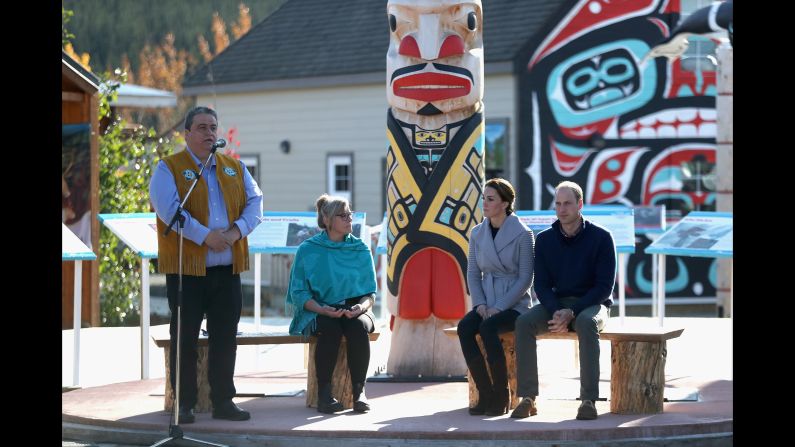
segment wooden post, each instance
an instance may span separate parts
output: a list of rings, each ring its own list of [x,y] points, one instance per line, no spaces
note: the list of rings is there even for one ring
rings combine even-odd
[[[663,394],[665,383],[664,369],[667,353],[665,340],[656,342],[611,341],[611,388],[610,409],[612,413],[621,414],[650,414],[663,412]]]
[[[716,109],[718,116],[717,123],[716,178],[717,182],[716,195],[716,211],[727,212],[733,212],[733,47],[724,41],[718,48],[716,54],[718,62]],[[723,317],[733,316],[731,259],[723,258],[717,258],[717,304],[724,309]]]
[[[516,367],[515,365],[516,359],[514,347],[514,331],[499,335],[506,358],[506,365],[508,376],[508,384],[510,396],[510,400],[509,409],[511,410],[517,406],[519,402],[519,398],[516,393],[517,382],[516,375]],[[474,407],[478,401],[479,394],[475,384],[470,373],[467,374],[469,385],[469,406]],[[476,334],[476,341],[484,360],[486,357],[486,352],[480,334]],[[491,377],[490,369],[486,361],[489,373]]]
[[[336,362],[332,376],[331,383],[331,395],[341,403],[345,409],[349,409],[353,408],[352,384],[347,361],[347,343],[344,336],[341,341]],[[306,404],[307,407],[317,407],[317,383],[315,359],[315,353],[317,345],[317,337],[311,337],[309,343],[309,357],[307,377]]]
[[[456,327],[457,321],[453,320],[443,320],[433,316],[423,320],[407,320],[399,317],[395,317],[389,355],[387,363],[387,372],[395,376],[409,377],[426,376],[437,377],[441,376],[464,375],[467,369],[458,340],[443,335],[446,328]]]
[[[197,385],[198,389],[197,394],[197,401],[194,410],[197,413],[212,412],[212,403],[210,397],[210,390],[207,367],[208,363],[208,346],[199,345],[197,348]],[[170,375],[171,375],[169,358],[170,344],[164,346],[165,360],[165,391],[164,410],[167,412],[172,412],[174,403],[173,389],[170,382]]]

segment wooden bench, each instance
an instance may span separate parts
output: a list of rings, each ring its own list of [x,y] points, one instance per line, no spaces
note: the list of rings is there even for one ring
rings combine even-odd
[[[307,407],[317,407],[317,385],[314,360],[317,338],[313,336],[307,339],[301,336],[284,333],[242,333],[237,336],[237,345],[297,344],[309,343],[306,400]],[[353,408],[352,386],[347,361],[346,341],[343,335],[332,379],[332,395],[339,399],[346,409]],[[197,402],[194,408],[195,412],[208,412],[212,410],[212,403],[210,399],[210,388],[207,373],[208,340],[206,336],[202,336],[198,339],[197,352],[197,381],[198,387]],[[171,344],[170,337],[160,338],[153,337],[155,344],[159,347],[164,348],[166,377],[165,378],[165,396],[164,411],[172,412],[174,400],[170,380],[171,373],[170,369],[169,354]],[[375,332],[368,335],[371,342],[378,339],[379,333]]]
[[[684,328],[648,328],[624,327],[608,322],[607,327],[600,334],[600,340],[611,340],[611,373],[610,412],[618,414],[644,414],[663,413],[663,393],[665,382],[664,370],[667,353],[666,341],[681,336]],[[520,397],[516,395],[516,359],[514,347],[514,331],[499,335],[505,352],[512,409],[518,405]],[[540,340],[557,339],[578,340],[576,332],[546,333],[536,338]],[[469,406],[474,406],[478,399],[478,392],[473,380],[469,375]],[[457,337],[457,327],[444,329],[445,334],[452,337]],[[485,351],[479,333],[476,340],[485,359]]]

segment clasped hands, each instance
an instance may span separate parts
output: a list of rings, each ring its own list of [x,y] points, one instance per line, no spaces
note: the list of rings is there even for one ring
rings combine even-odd
[[[221,252],[231,247],[235,242],[241,238],[241,233],[237,226],[233,224],[232,226],[225,230],[216,229],[211,231],[207,236],[204,241],[213,252]]]
[[[571,321],[575,318],[573,310],[565,308],[557,311],[553,314],[553,318],[547,322],[548,324],[549,331],[555,333],[564,333],[569,331],[568,326]]]
[[[494,315],[498,314],[500,311],[499,309],[492,307],[488,307],[483,304],[481,304],[476,307],[476,312],[480,315],[483,320],[487,319]]]
[[[333,318],[340,318],[344,316],[350,319],[356,318],[360,315],[366,311],[361,304],[356,304],[352,306],[351,305],[350,309],[337,308],[327,305],[322,305],[322,313],[326,316]]]

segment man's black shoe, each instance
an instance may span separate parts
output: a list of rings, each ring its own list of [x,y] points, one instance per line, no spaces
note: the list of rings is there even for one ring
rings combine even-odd
[[[212,413],[212,417],[215,419],[221,419],[237,421],[242,421],[250,419],[250,413],[238,407],[233,401],[230,400],[214,406]]]
[[[192,407],[184,406],[180,406],[179,411],[179,417],[178,424],[190,424],[195,422],[195,418],[194,411]]]

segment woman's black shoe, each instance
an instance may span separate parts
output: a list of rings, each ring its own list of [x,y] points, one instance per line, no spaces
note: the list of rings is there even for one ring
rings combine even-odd
[[[353,408],[354,412],[361,413],[365,413],[370,411],[370,407],[365,394],[364,387],[364,383],[352,383],[353,393],[353,400],[354,398]]]
[[[475,406],[468,409],[470,415],[484,415],[489,407],[491,399],[491,395],[485,393],[480,393],[478,402]]]
[[[332,414],[343,411],[344,407],[341,403],[331,396],[330,385],[327,384],[322,386],[318,385],[318,396],[317,411],[323,413],[328,414]]]

